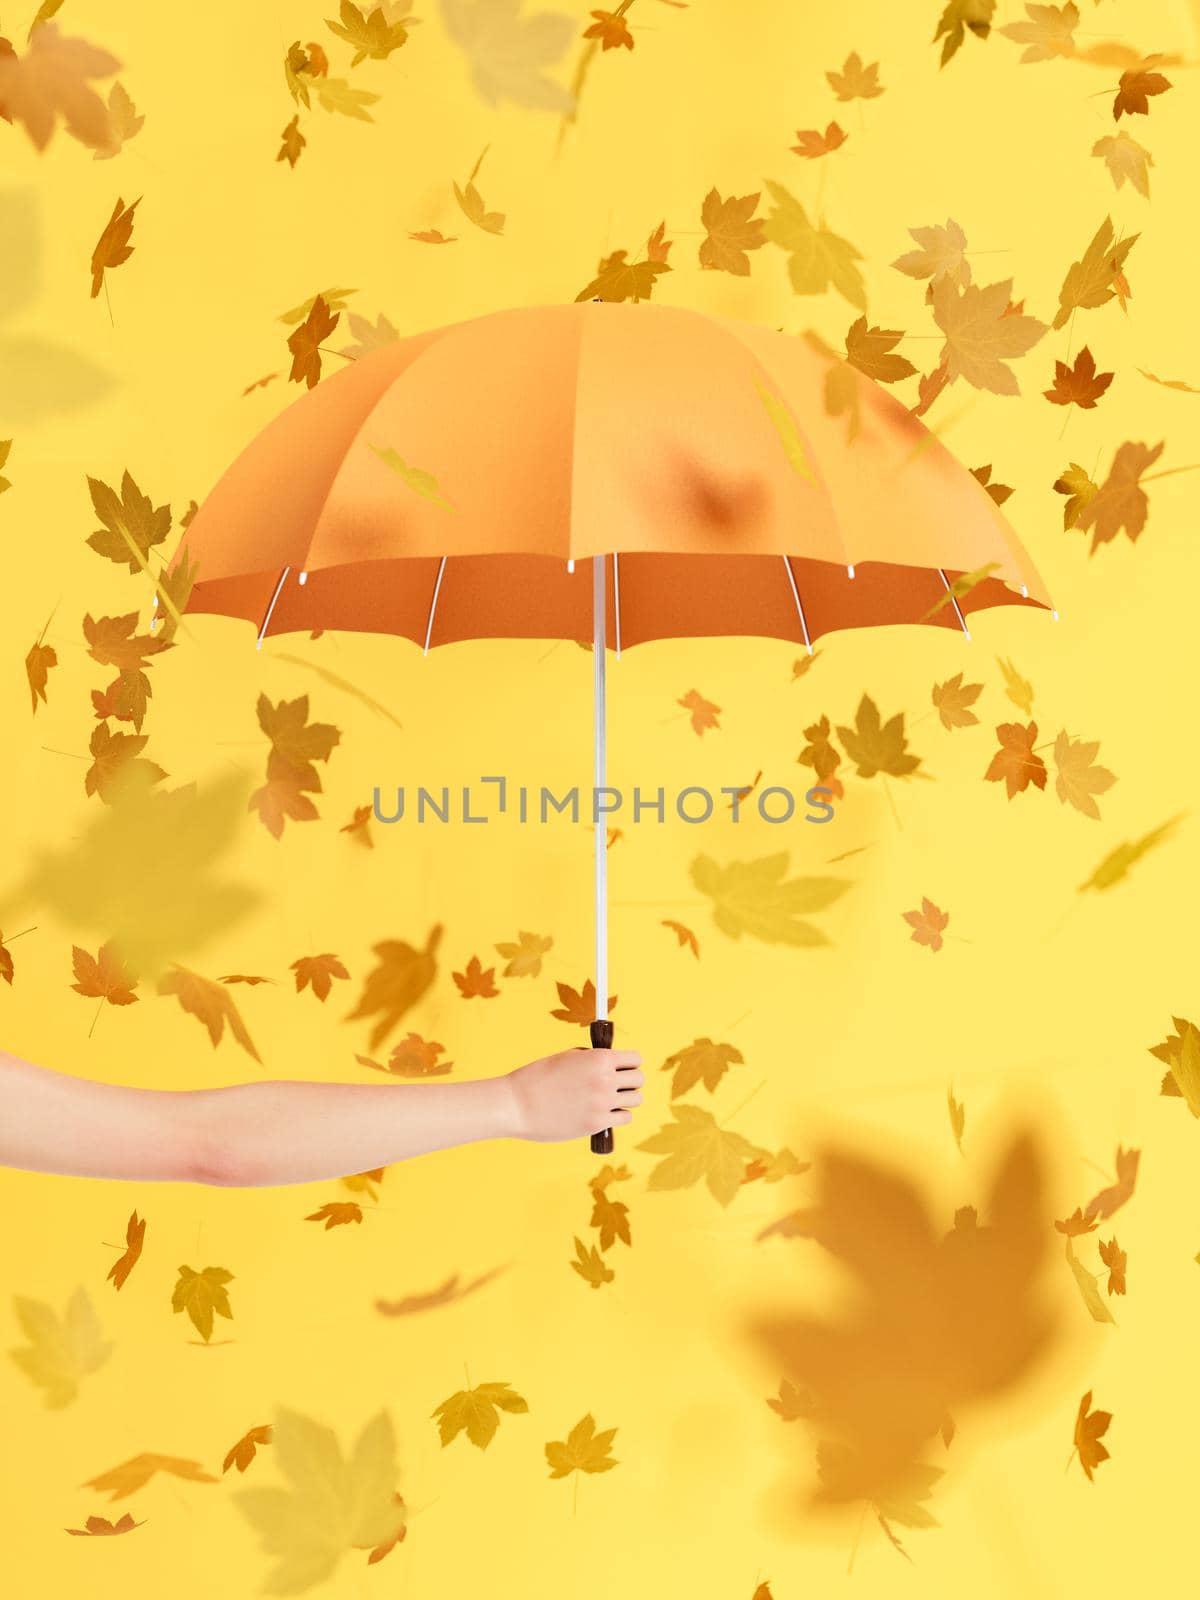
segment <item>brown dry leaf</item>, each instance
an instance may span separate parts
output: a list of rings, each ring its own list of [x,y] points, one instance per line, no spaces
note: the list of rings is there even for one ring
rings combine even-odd
[[[573,1472],[600,1473],[608,1470],[619,1463],[609,1453],[617,1428],[597,1432],[594,1416],[588,1412],[571,1430],[564,1441],[547,1442],[544,1447],[552,1478],[567,1477]]]
[[[214,1313],[229,1319],[233,1317],[226,1286],[235,1276],[222,1267],[209,1266],[198,1273],[185,1264],[181,1264],[172,1297],[172,1308],[174,1312],[186,1311],[191,1321],[206,1343],[211,1339]]]
[[[446,1075],[452,1070],[454,1062],[439,1060],[445,1048],[440,1042],[426,1040],[418,1034],[411,1032],[393,1048],[386,1066],[362,1055],[356,1055],[356,1060],[361,1064],[392,1075],[407,1078],[421,1078]]]
[[[122,672],[131,672],[145,667],[150,657],[174,647],[171,642],[159,636],[135,634],[139,614],[135,612],[120,616],[104,616],[95,621],[88,613],[83,618],[82,627],[88,646],[88,655],[99,664],[113,666]]]
[[[670,929],[676,934],[680,948],[689,948],[695,957],[699,960],[699,947],[697,938],[693,931],[677,921],[665,918],[660,924]]]
[[[1088,742],[1072,739],[1063,729],[1057,737],[1054,749],[1054,761],[1057,769],[1056,792],[1060,800],[1095,820],[1100,820],[1100,813],[1093,796],[1106,792],[1117,780],[1112,771],[1093,764],[1099,749],[1099,741]]]
[[[395,1028],[404,1016],[423,996],[436,978],[436,952],[443,930],[438,923],[431,930],[424,949],[417,949],[402,940],[385,940],[371,947],[379,962],[366,978],[358,1004],[345,1020],[352,1020],[380,1014],[370,1034],[369,1043],[373,1049]]]
[[[873,380],[882,383],[896,383],[916,373],[917,369],[904,357],[893,352],[893,346],[905,336],[902,330],[868,327],[866,316],[860,316],[847,331],[845,342],[847,362]]]
[[[61,120],[68,133],[94,150],[104,150],[113,142],[109,111],[87,80],[107,77],[121,69],[121,62],[104,50],[79,39],[60,36],[56,24],[45,22],[33,29],[24,55],[0,51],[0,106],[6,119],[23,125],[38,151],[44,150]]]
[[[854,728],[840,725],[837,730],[849,758],[855,762],[858,775],[868,778],[882,772],[897,777],[904,777],[916,771],[920,765],[920,758],[908,752],[904,727],[905,713],[897,713],[883,724],[877,705],[865,691],[859,703]]]
[[[721,707],[703,698],[694,688],[675,702],[689,712],[693,731],[701,736],[707,728],[719,728],[718,717]]]
[[[849,101],[856,98],[872,98],[884,93],[884,87],[878,83],[879,62],[865,66],[857,52],[851,52],[847,57],[841,71],[827,70],[824,75],[840,101]]]
[[[568,1263],[592,1288],[597,1289],[604,1283],[613,1281],[616,1275],[604,1260],[596,1246],[586,1246],[576,1235],[574,1242],[576,1249],[576,1259]]]
[[[153,1452],[142,1452],[84,1482],[82,1486],[112,1491],[110,1498],[114,1500],[125,1497],[144,1488],[158,1472],[191,1482],[216,1483],[219,1479],[206,1471],[198,1462],[185,1458],[172,1457]]]
[[[634,49],[634,41],[622,11],[594,10],[589,13],[596,20],[584,32],[582,37],[600,39],[602,50],[623,47]]]
[[[1160,73],[1138,67],[1124,71],[1121,75],[1117,92],[1113,104],[1113,116],[1116,121],[1123,114],[1149,114],[1148,97],[1160,95],[1172,86],[1170,81]]]
[[[944,1234],[916,1175],[885,1167],[849,1149],[827,1148],[819,1154],[817,1203],[798,1217],[793,1233],[816,1241],[847,1271],[850,1294],[837,1296],[827,1318],[802,1310],[753,1314],[746,1331],[800,1393],[811,1397],[811,1418],[821,1437],[837,1437],[849,1453],[835,1486],[827,1478],[817,1498],[843,1502],[866,1498],[880,1505],[903,1490],[926,1448],[944,1429],[946,1420],[998,1399],[1032,1372],[1058,1332],[1046,1274],[1048,1238],[1043,1157],[1030,1132],[1015,1131],[1007,1140],[987,1186],[981,1218],[964,1206]],[[798,1253],[793,1271],[798,1280],[807,1273],[804,1255]]]
[[[276,158],[277,161],[286,161],[293,170],[307,142],[299,127],[299,113],[283,128],[281,136],[281,146]]]
[[[1140,442],[1127,441],[1117,449],[1107,478],[1076,515],[1073,525],[1083,531],[1092,530],[1091,555],[1103,543],[1111,541],[1123,528],[1131,541],[1135,541],[1143,530],[1148,516],[1148,498],[1140,482],[1142,475],[1161,455],[1165,441],[1152,448]]]
[[[487,999],[497,997],[500,991],[495,984],[495,968],[491,967],[485,970],[477,956],[472,956],[462,972],[452,972],[452,977],[464,999],[476,997]]]
[[[140,203],[140,197],[126,208],[121,197],[117,201],[111,216],[100,236],[92,255],[90,267],[92,277],[91,298],[97,297],[104,280],[104,273],[123,263],[133,254],[133,248],[129,243],[133,226],[134,212]]]
[[[1079,1406],[1074,1429],[1074,1444],[1087,1477],[1091,1480],[1094,1468],[1109,1457],[1109,1451],[1099,1440],[1107,1431],[1113,1414],[1103,1411],[1091,1411],[1092,1391],[1088,1390],[1082,1398]]]
[[[670,1098],[676,1098],[701,1081],[711,1094],[716,1091],[731,1064],[741,1064],[744,1060],[742,1053],[730,1044],[716,1043],[706,1036],[670,1056],[664,1062],[662,1071],[674,1071]]]
[[[333,953],[324,953],[313,956],[300,958],[290,965],[294,974],[297,994],[310,985],[315,996],[319,1001],[324,1002],[331,992],[333,979],[348,980],[350,975],[341,960]]]
[[[10,951],[5,944],[2,933],[0,931],[0,979],[12,986],[15,973],[14,963]]]
[[[803,730],[808,743],[797,757],[797,762],[812,767],[818,779],[824,781],[831,778],[840,764],[841,756],[832,743],[830,721],[827,715]]]
[[[85,1528],[68,1528],[64,1530],[71,1534],[86,1536],[102,1536],[123,1534],[138,1526],[144,1525],[145,1519],[136,1522],[128,1511],[115,1523],[97,1515],[91,1515],[87,1519]]]
[[[1034,750],[1038,730],[1035,721],[1025,725],[1010,723],[998,725],[996,731],[1000,747],[993,756],[984,776],[989,781],[1004,781],[1009,800],[1032,785],[1044,791],[1048,775],[1044,761]]]
[[[31,647],[25,659],[26,674],[31,693],[32,711],[36,714],[39,697],[43,703],[48,703],[46,693],[49,671],[58,664],[57,654],[52,647],[44,645],[39,641]]]
[[[979,719],[969,708],[974,704],[983,688],[983,684],[963,684],[963,673],[959,672],[943,683],[933,685],[932,699],[944,727],[949,730],[978,724]]]
[[[948,0],[939,20],[933,43],[939,38],[944,38],[939,66],[944,67],[964,43],[967,31],[985,41],[989,35],[996,0]]]
[[[222,1472],[227,1472],[231,1466],[236,1465],[238,1471],[244,1473],[252,1461],[256,1458],[258,1445],[273,1442],[273,1429],[271,1424],[252,1426],[230,1449],[223,1459]]]
[[[1098,399],[1106,392],[1114,376],[1113,372],[1097,373],[1094,359],[1086,344],[1079,352],[1073,365],[1056,360],[1053,387],[1043,393],[1051,403],[1063,405],[1076,404],[1085,409],[1093,409]]]
[[[1127,1253],[1120,1248],[1115,1236],[1108,1241],[1100,1241],[1099,1246],[1100,1259],[1109,1270],[1107,1293],[1111,1296],[1115,1294],[1125,1295],[1127,1291],[1126,1276]]]
[[[553,937],[539,935],[520,930],[516,942],[499,942],[493,947],[507,962],[502,974],[506,978],[526,976],[537,977],[541,974],[543,957],[553,947]]]
[[[267,765],[267,783],[250,797],[248,809],[257,811],[265,826],[278,839],[282,834],[285,816],[297,820],[317,820],[318,814],[307,792],[321,792],[321,781],[312,763],[317,760],[328,762],[333,750],[340,743],[341,733],[334,725],[309,722],[309,701],[307,693],[294,700],[274,704],[261,693],[255,706],[259,726],[271,742]]]
[[[589,978],[578,991],[564,982],[556,982],[561,1008],[552,1010],[550,1014],[557,1019],[578,1025],[587,1026],[597,1017],[595,984]],[[609,1010],[616,1008],[617,995],[610,995],[608,1001]]]
[[[600,1184],[598,1180],[592,1180],[593,1209],[588,1225],[598,1230],[600,1250],[608,1251],[619,1237],[628,1247],[632,1245],[629,1217],[629,1208],[623,1203],[615,1200],[607,1193],[607,1186]]]
[[[787,1378],[780,1380],[778,1397],[767,1397],[766,1403],[785,1423],[810,1416],[811,1398],[802,1392]]]
[[[160,996],[175,996],[185,1012],[194,1016],[205,1026],[214,1048],[220,1043],[227,1022],[234,1038],[257,1062],[261,1060],[228,988],[179,965],[175,965],[158,981],[157,991]]]
[[[305,383],[310,390],[320,380],[322,364],[320,347],[333,331],[340,320],[340,312],[333,314],[322,295],[317,294],[305,320],[288,336],[287,344],[292,356],[292,365],[288,376],[289,381]]]
[[[356,1202],[326,1202],[315,1212],[307,1215],[304,1220],[325,1221],[325,1232],[336,1226],[352,1223],[362,1224],[363,1216],[361,1208]]]
[[[845,143],[847,135],[836,121],[831,121],[823,133],[819,130],[797,130],[796,137],[799,142],[791,148],[793,152],[805,158],[814,159],[831,152]]]
[[[374,840],[369,830],[369,824],[373,816],[373,807],[368,804],[355,808],[351,821],[338,830],[349,835],[357,842],[368,848],[374,848]]]
[[[1140,1151],[1135,1149],[1126,1150],[1118,1145],[1115,1160],[1117,1176],[1113,1184],[1099,1191],[1088,1204],[1085,1215],[1090,1219],[1107,1219],[1129,1200],[1135,1187],[1140,1159]]]
[[[664,272],[672,270],[666,261],[649,257],[644,261],[627,263],[627,251],[622,248],[600,259],[596,277],[574,298],[576,302],[594,299],[616,302],[630,300],[635,302],[650,299],[656,278]]]
[[[499,1423],[499,1412],[525,1413],[529,1410],[527,1401],[506,1382],[492,1381],[458,1391],[436,1407],[431,1416],[437,1418],[443,1448],[462,1432],[480,1449],[486,1448],[496,1433]]]
[[[913,930],[910,940],[929,947],[934,952],[941,950],[943,943],[942,935],[949,922],[949,913],[944,912],[925,896],[920,909],[901,913],[903,918]]]
[[[106,1276],[106,1280],[113,1280],[115,1290],[119,1291],[141,1256],[145,1232],[146,1222],[145,1218],[139,1219],[136,1208],[128,1219],[126,1233],[126,1250],[113,1264]]]

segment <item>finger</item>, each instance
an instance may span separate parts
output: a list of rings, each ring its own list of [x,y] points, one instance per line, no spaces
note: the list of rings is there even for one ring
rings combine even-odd
[[[627,1091],[642,1087],[645,1082],[645,1076],[641,1069],[623,1069],[618,1072],[616,1085],[618,1092],[623,1094]]]
[[[634,1089],[629,1091],[621,1090],[621,1102],[622,1106],[632,1106],[641,1105],[643,1097],[639,1090]]]
[[[621,1109],[616,1109],[610,1113],[613,1124],[626,1124],[632,1121],[632,1112]]]
[[[605,1058],[605,1064],[617,1069],[637,1068],[642,1064],[642,1057],[640,1052],[628,1050],[609,1050],[595,1053]]]

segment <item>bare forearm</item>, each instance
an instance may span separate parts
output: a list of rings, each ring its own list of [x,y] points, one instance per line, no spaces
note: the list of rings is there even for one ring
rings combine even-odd
[[[429,1152],[486,1139],[519,1136],[517,1109],[508,1078],[503,1077],[442,1083],[384,1084],[349,1084],[287,1080],[244,1083],[202,1092],[199,1114],[204,1133],[198,1180],[230,1186],[266,1186],[307,1183],[367,1171]]]

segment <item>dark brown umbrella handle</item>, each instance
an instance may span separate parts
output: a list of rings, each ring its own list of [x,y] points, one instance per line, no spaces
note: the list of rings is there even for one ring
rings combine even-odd
[[[614,1031],[612,1020],[593,1020],[589,1027],[591,1047],[595,1049],[611,1049],[613,1042]],[[614,1130],[610,1127],[594,1133],[590,1136],[590,1149],[594,1154],[611,1154],[614,1147]]]

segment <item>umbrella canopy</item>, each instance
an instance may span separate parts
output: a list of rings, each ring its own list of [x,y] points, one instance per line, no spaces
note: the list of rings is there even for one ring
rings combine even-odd
[[[1039,575],[988,492],[905,407],[866,376],[804,340],[737,320],[659,304],[590,301],[508,309],[412,335],[367,354],[311,389],[270,423],[229,467],[194,516],[168,570],[187,559],[196,575],[185,610],[245,617],[265,636],[320,628],[399,634],[428,648],[477,637],[569,638],[594,644],[594,777],[597,792],[605,786],[605,655],[663,637],[767,635],[805,645],[833,629],[918,621],[968,632],[967,614],[996,605],[1050,606]],[[608,1046],[606,831],[595,808],[596,1017],[592,1045]],[[613,1150],[611,1128],[591,1137],[594,1152]]]

